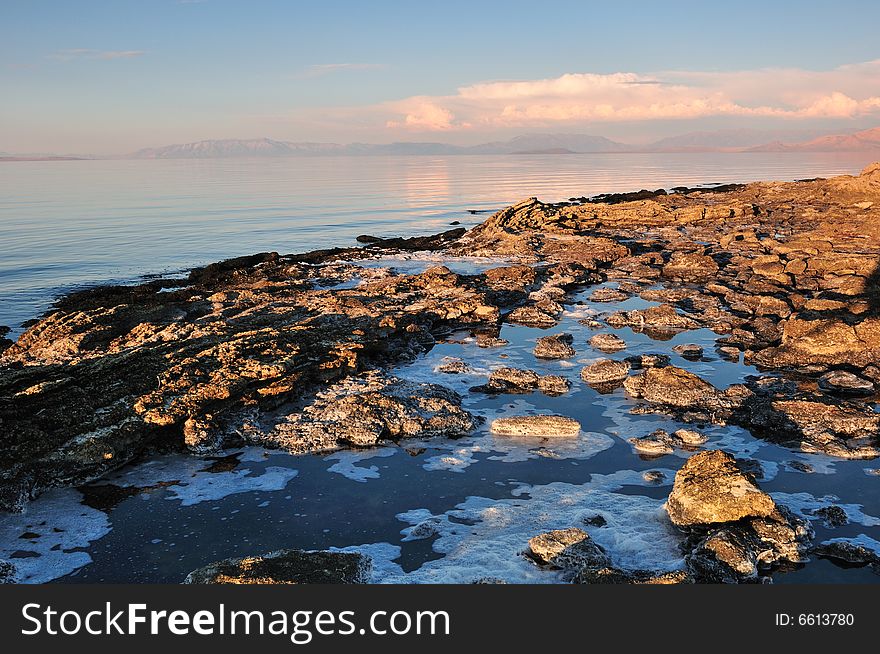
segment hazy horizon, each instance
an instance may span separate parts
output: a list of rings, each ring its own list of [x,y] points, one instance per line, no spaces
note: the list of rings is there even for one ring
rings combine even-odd
[[[531,133],[573,133],[597,135],[635,145],[694,131],[749,129],[827,134],[875,127],[880,121],[880,47],[871,32],[880,19],[880,5],[862,2],[801,3],[796,10],[745,1],[735,9],[682,1],[663,7],[641,2],[591,6],[580,3],[447,3],[441,8],[390,2],[370,6],[337,0],[316,6],[277,2],[239,3],[216,0],[143,3],[98,1],[71,3],[49,1],[5,2],[0,9],[0,80],[0,152],[118,155],[144,148],[209,140],[270,138],[279,141],[346,143],[438,142],[454,145],[474,145]]]

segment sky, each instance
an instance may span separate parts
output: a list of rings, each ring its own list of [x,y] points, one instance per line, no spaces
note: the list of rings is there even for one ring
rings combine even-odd
[[[732,128],[843,131],[880,126],[880,3],[875,0],[823,2],[683,2],[491,1],[396,2],[228,0],[0,0],[0,152],[112,154],[153,146],[210,139],[267,137],[282,140],[340,142],[436,141],[469,145],[534,132],[599,134],[634,144],[688,131]]]

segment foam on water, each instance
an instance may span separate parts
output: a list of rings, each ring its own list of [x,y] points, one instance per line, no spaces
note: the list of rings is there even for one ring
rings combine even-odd
[[[374,581],[381,583],[470,583],[485,578],[499,579],[511,583],[555,583],[561,580],[557,572],[537,568],[523,553],[530,537],[551,530],[576,526],[582,528],[609,553],[615,566],[626,568],[665,571],[682,568],[683,560],[678,548],[681,536],[669,520],[661,501],[646,496],[616,493],[622,486],[647,486],[640,473],[635,471],[620,471],[607,475],[594,474],[589,482],[579,485],[557,482],[545,485],[521,485],[514,488],[508,500],[471,496],[446,513],[434,514],[426,509],[412,509],[396,516],[410,526],[402,530],[403,542],[433,537],[432,550],[443,555],[406,574],[390,562],[388,555],[400,556],[387,544],[358,546],[345,549],[380,556],[374,571]],[[585,521],[600,514],[607,522],[603,527],[589,527]],[[660,470],[669,478],[674,471]]]
[[[393,456],[399,450],[391,447],[383,447],[367,450],[351,450],[336,452],[325,457],[324,461],[337,461],[326,470],[339,474],[353,481],[364,483],[371,479],[378,479],[380,475],[378,466],[363,467],[355,464],[363,461]]]
[[[0,514],[0,559],[6,559],[15,566],[14,577],[16,581],[28,583],[44,583],[73,572],[92,561],[91,557],[87,552],[73,550],[86,547],[111,531],[111,525],[107,515],[103,512],[81,504],[82,494],[74,489],[51,489],[27,505],[23,514]],[[26,534],[31,537],[22,538]]]

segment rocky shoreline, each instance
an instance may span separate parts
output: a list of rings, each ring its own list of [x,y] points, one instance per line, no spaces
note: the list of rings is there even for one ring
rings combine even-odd
[[[547,205],[533,198],[500,211],[475,228],[410,239],[359,238],[368,245],[291,255],[265,253],[221,262],[193,271],[187,278],[154,281],[136,286],[99,288],[67,296],[14,342],[0,338],[0,510],[18,512],[45,489],[86,483],[153,452],[186,451],[201,455],[249,443],[299,454],[365,447],[412,438],[458,438],[480,427],[481,419],[462,406],[462,395],[440,383],[419,383],[396,378],[391,367],[418,357],[455,332],[469,332],[481,347],[503,348],[502,323],[551,330],[534,346],[537,359],[564,360],[586,346],[606,357],[582,369],[580,379],[603,393],[622,387],[637,403],[631,412],[672,416],[697,428],[632,439],[635,450],[652,456],[701,448],[700,425],[739,425],[757,437],[806,453],[849,459],[880,457],[880,414],[876,409],[880,363],[880,163],[857,176],[614,195]],[[672,575],[617,567],[580,527],[539,537],[530,550],[535,562],[564,570],[567,579],[590,582],[756,581],[771,567],[803,560],[812,535],[809,525],[763,493],[743,465],[722,451],[710,450],[693,455],[678,473],[667,506],[671,521],[682,530],[688,569]],[[714,331],[718,356],[754,365],[754,374],[724,389],[670,363],[667,354],[627,356],[626,341],[601,329],[626,327],[659,340],[697,328]],[[568,379],[509,366],[495,370],[470,393],[525,393],[537,390],[553,397],[568,393]],[[499,262],[483,272],[459,274],[440,264],[415,275],[364,265],[363,259],[428,251],[445,258],[482,257]],[[619,281],[616,289],[597,289],[591,301],[608,303],[607,315],[585,319],[597,333],[586,345],[553,331],[575,292],[609,280]],[[508,416],[489,425],[497,436],[564,438],[581,427],[568,416]],[[635,297],[660,304],[646,309],[618,310],[616,304]],[[679,346],[678,355],[698,361],[704,353],[696,346]],[[442,373],[459,374],[467,364],[450,362]],[[859,557],[851,551],[826,549],[826,556]],[[694,502],[724,519],[688,510]]]

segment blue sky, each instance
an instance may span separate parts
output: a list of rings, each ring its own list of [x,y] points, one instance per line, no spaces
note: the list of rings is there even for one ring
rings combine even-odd
[[[533,131],[598,133],[631,140],[717,127],[853,128],[880,124],[880,3],[874,2],[511,2],[296,2],[211,0],[183,2],[177,0],[66,2],[0,0],[0,151],[119,152],[145,146],[209,138],[262,137],[297,140],[350,141],[435,140],[468,144]]]

